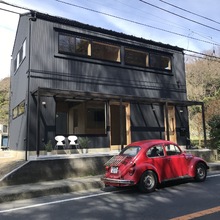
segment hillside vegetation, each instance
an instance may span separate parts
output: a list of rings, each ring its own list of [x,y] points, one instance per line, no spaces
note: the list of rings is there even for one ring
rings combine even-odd
[[[10,82],[10,78],[8,77],[0,81],[0,124],[8,124],[9,112],[9,96]]]
[[[220,133],[220,72],[220,51],[214,53],[212,52],[206,52],[206,54],[211,56],[204,56],[201,58],[197,58],[187,57],[186,66],[186,79],[188,95],[189,100],[203,101],[205,105],[205,116],[208,134],[208,138],[211,138],[210,146],[215,146],[215,148],[220,148],[220,145],[216,143],[219,142],[220,144],[220,135],[216,137],[216,134]],[[202,132],[202,118],[201,109],[194,106],[189,109],[190,124],[191,130],[191,137],[197,138],[201,142]]]

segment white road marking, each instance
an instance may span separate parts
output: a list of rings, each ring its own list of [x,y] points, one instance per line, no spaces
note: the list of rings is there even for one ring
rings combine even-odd
[[[220,175],[220,174],[214,174],[212,175],[206,177],[208,178],[219,177]]]
[[[39,207],[55,204],[69,202],[69,201],[73,201],[85,199],[95,197],[106,195],[107,195],[119,192],[126,191],[128,190],[117,190],[119,191],[106,192],[95,194],[83,196],[78,197],[74,198],[67,199],[54,201],[50,202],[43,203],[32,205],[21,207],[9,209],[4,210],[0,210],[0,214],[3,213],[11,212],[21,210],[34,208]]]
[[[95,194],[83,196],[78,197],[74,198],[67,199],[54,201],[51,202],[41,203],[33,205],[26,206],[15,208],[3,210],[0,210],[0,213],[4,213],[16,211],[21,210],[29,209],[39,207],[55,204],[64,203],[66,202],[80,200],[95,197],[106,195],[112,194],[120,192],[127,191],[127,188],[126,190],[122,190],[109,192],[106,192]],[[215,174],[207,176],[207,178],[219,177],[220,175],[220,174]]]

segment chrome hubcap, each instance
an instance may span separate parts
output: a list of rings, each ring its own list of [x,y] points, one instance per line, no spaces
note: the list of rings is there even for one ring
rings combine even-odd
[[[198,168],[197,171],[198,175],[201,177],[205,176],[204,175],[204,170],[202,168]]]
[[[146,176],[144,182],[144,183],[147,188],[151,188],[153,186],[154,182],[154,178],[151,176]]]

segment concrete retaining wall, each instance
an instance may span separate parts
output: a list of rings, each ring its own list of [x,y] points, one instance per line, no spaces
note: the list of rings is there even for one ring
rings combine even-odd
[[[218,155],[217,150],[203,149],[196,149],[194,150],[184,150],[188,153],[190,153],[194,155],[195,156],[203,158],[206,162],[213,162],[218,160]]]
[[[105,170],[104,169],[104,163],[109,160],[113,156],[95,156],[97,157],[76,158],[54,159],[42,160],[30,161],[26,163],[26,164],[10,174],[0,182],[0,186],[7,185],[24,184],[37,182],[44,181],[57,180],[67,178],[80,177],[84,176],[99,175],[104,174]]]
[[[79,158],[46,158],[43,160],[35,160],[27,162],[26,164],[8,175],[0,182],[0,186],[8,185],[23,184],[45,181],[56,180],[77,177],[99,175],[104,174],[105,170],[104,169],[104,163],[108,161],[113,155],[106,156],[100,155],[102,156],[90,156]],[[186,152],[200,157],[204,159],[208,162],[212,162],[218,160],[218,155],[216,150],[202,149],[201,150],[197,149],[198,150],[186,150]]]

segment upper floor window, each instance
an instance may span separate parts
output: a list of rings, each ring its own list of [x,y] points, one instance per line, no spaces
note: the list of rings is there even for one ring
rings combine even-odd
[[[70,35],[66,35],[60,34],[59,37],[59,52],[70,53],[74,53],[75,51],[75,37],[74,37]]]
[[[91,56],[91,44],[88,40],[79,38],[76,38],[76,46],[75,53],[83,55],[86,55]]]
[[[88,39],[70,34],[62,33],[58,33],[58,53],[69,54],[84,56],[100,60],[112,61],[114,62],[121,63],[121,60],[123,60],[124,65],[130,65],[138,67],[147,68],[152,68],[164,71],[170,71],[172,67],[171,60],[171,55],[162,54],[149,50],[144,51],[144,48],[131,48],[125,47],[123,53],[121,53],[121,45],[115,45],[109,42],[102,42],[98,40]]]
[[[152,53],[151,55],[150,53],[150,67],[160,69],[167,70],[171,70],[171,58],[168,56],[157,54]]]
[[[99,59],[102,59],[111,61],[120,62],[120,47],[104,43],[97,42],[93,42],[92,45],[92,57]]]
[[[15,59],[14,60],[14,72],[18,69],[20,65],[26,56],[26,39],[23,43],[21,48],[18,52]]]
[[[127,64],[143,67],[147,67],[149,62],[148,61],[148,53],[136,50],[125,48],[125,64]]]

